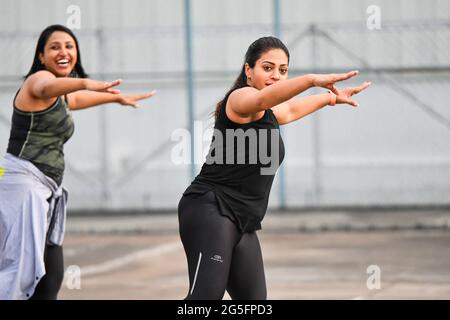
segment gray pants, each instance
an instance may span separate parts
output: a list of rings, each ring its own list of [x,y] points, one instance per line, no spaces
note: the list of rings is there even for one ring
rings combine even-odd
[[[44,254],[46,245],[62,245],[64,234],[67,197],[67,191],[60,187],[51,179],[46,176],[30,162],[11,155],[7,153],[0,163],[0,169],[2,173],[0,177],[0,300],[13,299],[27,299],[32,296],[37,285],[46,273]]]

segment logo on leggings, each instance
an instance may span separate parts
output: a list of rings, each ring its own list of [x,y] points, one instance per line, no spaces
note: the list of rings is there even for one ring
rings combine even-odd
[[[0,179],[2,177],[5,171],[5,167],[3,166],[1,167],[0,168]]]
[[[223,263],[222,257],[219,255],[215,255],[209,259],[216,261]]]

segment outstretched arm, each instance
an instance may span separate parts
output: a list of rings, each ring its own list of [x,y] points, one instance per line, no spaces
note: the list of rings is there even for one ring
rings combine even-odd
[[[245,116],[259,112],[273,107],[290,99],[304,91],[314,86],[323,87],[331,90],[337,94],[337,90],[334,85],[336,82],[348,79],[356,75],[358,71],[353,71],[343,74],[329,74],[327,75],[313,74],[306,75],[287,80],[279,81],[260,90],[251,87],[247,87],[236,90],[229,97],[229,104],[233,111],[240,115]]]
[[[117,93],[118,91],[112,88],[121,83],[121,79],[110,82],[100,81],[89,79],[61,77],[57,77],[49,71],[42,70],[37,72],[29,77],[26,84],[29,89],[29,93],[35,98],[40,99],[48,99],[71,93],[80,90],[87,90],[100,92]]]
[[[351,96],[358,93],[367,88],[370,84],[370,82],[366,82],[356,87],[350,87],[342,90],[338,90],[338,95],[334,96],[334,93],[329,93],[314,95],[298,99],[291,99],[272,108],[273,111],[280,125],[290,123],[316,111],[329,104],[334,104],[334,98],[336,104],[348,104],[355,107],[359,105],[351,99]]]
[[[118,93],[110,93],[96,92],[84,90],[81,90],[68,95],[69,108],[72,110],[78,110],[87,108],[103,104],[110,103],[118,103],[122,105],[125,105],[134,107],[138,107],[137,101],[149,98],[155,95],[156,91],[151,92],[143,94],[127,95]]]

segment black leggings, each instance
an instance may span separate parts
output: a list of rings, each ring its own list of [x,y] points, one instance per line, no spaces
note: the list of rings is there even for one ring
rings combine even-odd
[[[64,274],[63,251],[62,246],[54,246],[46,245],[44,254],[44,258],[46,273],[43,278],[39,282],[34,293],[30,300],[56,300],[58,292],[61,286],[63,280]]]
[[[200,299],[204,300],[211,299],[217,300],[222,299],[226,289],[232,299],[245,300],[266,300],[266,286],[262,255],[259,241],[255,232],[249,233],[242,233],[230,219],[221,215],[216,201],[214,192],[210,191],[203,195],[184,195],[180,201],[178,211],[180,236],[187,256],[189,279],[189,291],[186,299]]]

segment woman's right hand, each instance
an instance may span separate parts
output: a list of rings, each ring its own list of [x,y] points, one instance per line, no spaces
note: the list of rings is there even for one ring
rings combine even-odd
[[[336,103],[339,104],[348,104],[356,108],[359,104],[350,98],[354,95],[357,94],[362,91],[369,87],[371,84],[371,82],[365,82],[359,86],[355,87],[350,87],[340,90],[339,89],[339,93],[336,97]]]
[[[105,92],[115,94],[119,94],[121,91],[113,88],[114,87],[121,84],[123,80],[119,79],[115,80],[111,82],[99,81],[97,80],[87,79],[88,78],[84,79],[85,83],[85,89],[91,91],[101,92]]]
[[[335,87],[335,83],[339,81],[341,81],[349,79],[357,75],[359,71],[350,71],[352,72],[337,74],[311,74],[312,81],[312,85],[315,86],[320,87],[331,90],[334,94],[338,95],[339,93],[338,89]]]

